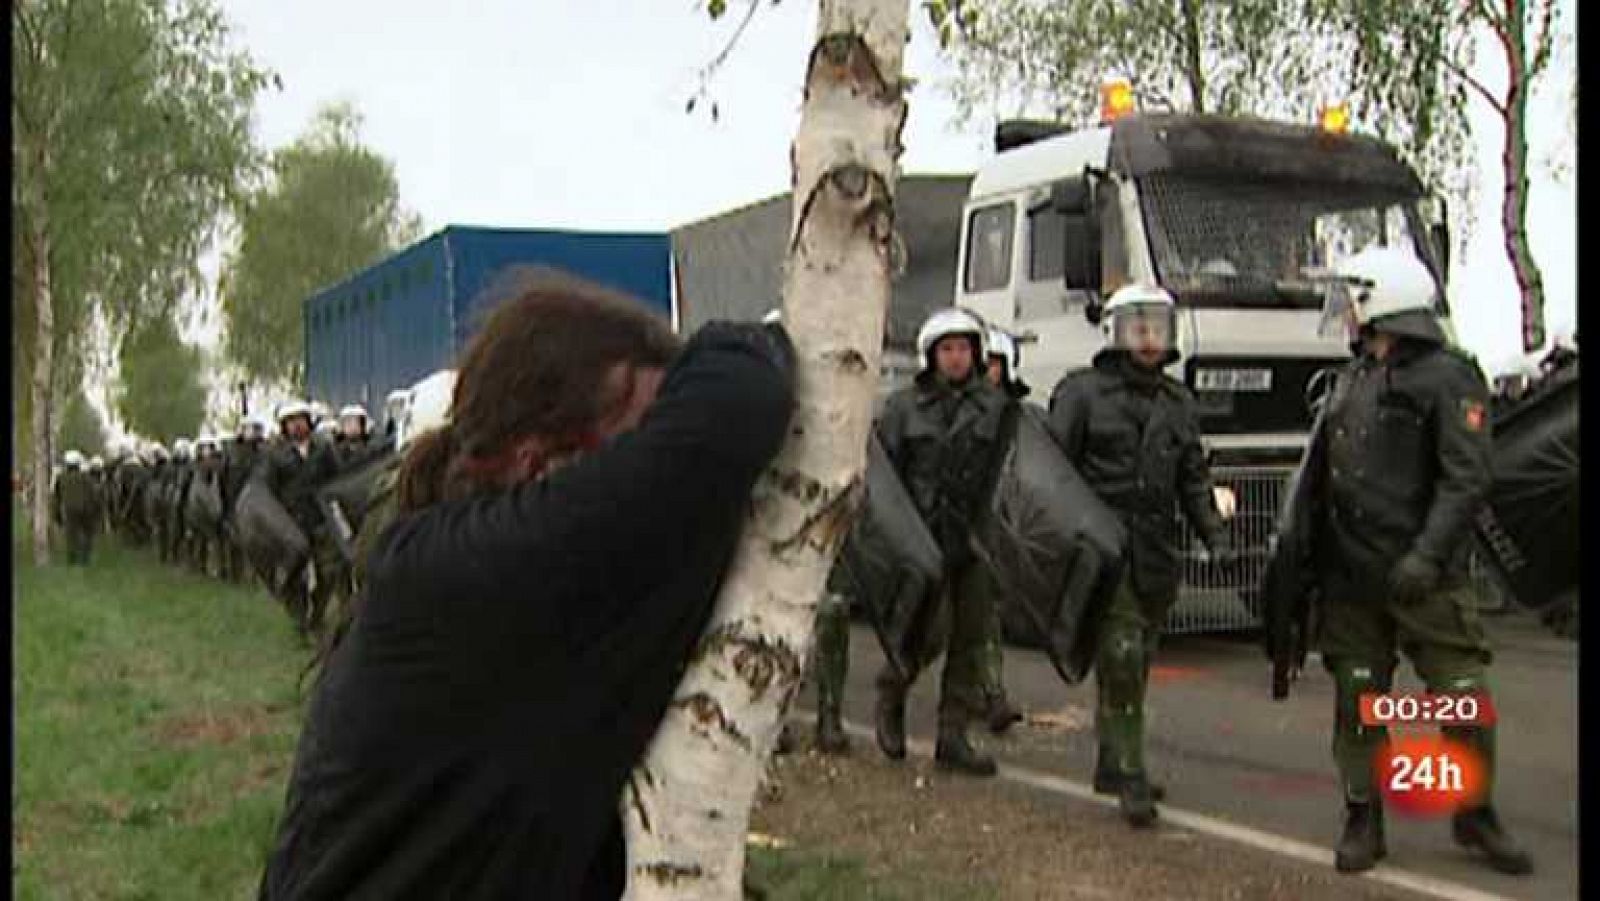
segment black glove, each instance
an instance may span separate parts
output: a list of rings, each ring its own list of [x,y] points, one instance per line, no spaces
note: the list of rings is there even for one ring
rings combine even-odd
[[[1410,605],[1419,602],[1430,592],[1438,586],[1441,575],[1439,566],[1427,558],[1415,553],[1408,553],[1395,565],[1389,576],[1389,585],[1393,598],[1402,605]]]

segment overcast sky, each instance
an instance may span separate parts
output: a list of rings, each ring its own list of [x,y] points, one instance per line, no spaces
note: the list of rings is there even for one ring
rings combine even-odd
[[[788,189],[788,147],[798,123],[800,91],[816,13],[814,0],[788,0],[762,8],[712,85],[720,120],[683,112],[700,70],[719,50],[746,7],[735,0],[723,21],[712,24],[693,0],[473,0],[457,3],[417,0],[224,0],[240,42],[281,75],[285,88],[258,99],[257,135],[270,148],[292,141],[323,102],[349,99],[365,117],[364,139],[395,164],[404,205],[421,214],[429,232],[448,224],[663,231]],[[1477,230],[1454,266],[1454,295],[1461,340],[1492,370],[1517,353],[1519,312],[1514,284],[1499,236],[1499,128],[1477,99],[1475,128],[1483,165]],[[1545,273],[1551,331],[1572,328],[1575,286],[1575,181],[1554,182],[1541,163],[1553,149],[1570,145],[1567,71],[1556,71],[1534,105],[1531,223],[1534,251]],[[921,82],[912,94],[902,164],[904,172],[971,172],[990,157],[990,121],[955,127],[953,106],[940,85],[952,72],[938,57],[918,3],[911,3],[915,22],[906,73]],[[1503,67],[1486,51],[1477,75],[1493,87],[1504,82]],[[1572,55],[1557,60],[1569,72]]]

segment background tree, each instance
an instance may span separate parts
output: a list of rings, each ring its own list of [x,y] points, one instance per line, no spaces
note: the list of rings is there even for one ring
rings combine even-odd
[[[106,454],[107,432],[102,416],[89,402],[82,388],[72,393],[68,401],[64,404],[59,439],[59,444],[65,449],[78,449],[87,457]]]
[[[854,516],[880,366],[889,295],[894,186],[907,107],[901,69],[908,32],[908,0],[821,0],[815,42],[809,58],[799,131],[792,146],[793,214],[782,313],[799,355],[798,404],[787,444],[760,483],[741,541],[711,620],[650,749],[621,799],[629,844],[629,898],[740,898],[750,808],[782,717],[800,685],[825,578]]]
[[[48,485],[56,404],[75,379],[61,379],[58,365],[78,358],[90,311],[102,313],[114,339],[151,318],[166,317],[201,281],[197,264],[219,221],[257,164],[248,121],[253,99],[271,78],[246,55],[229,47],[226,23],[212,0],[19,0],[12,5],[13,320],[19,336],[14,385],[27,385],[16,409],[31,422],[25,450],[31,461],[33,486]],[[35,561],[48,560],[47,492],[35,491],[30,501]]]
[[[997,116],[1046,115],[1078,128],[1097,122],[1100,81],[1110,73],[1130,78],[1142,109],[1257,116],[1310,123],[1321,103],[1349,100],[1357,129],[1391,143],[1429,185],[1451,197],[1450,214],[1459,238],[1470,228],[1475,183],[1464,93],[1454,88],[1446,63],[1470,49],[1449,26],[1456,5],[1449,0],[1405,4],[1368,0],[959,0],[924,0],[923,7],[958,72],[948,87],[963,120],[986,108]]]
[[[1413,91],[1417,109],[1437,108],[1438,97],[1446,98],[1442,115],[1446,127],[1465,119],[1466,91],[1476,93],[1495,113],[1502,136],[1501,172],[1503,179],[1500,224],[1504,246],[1516,280],[1521,301],[1523,350],[1538,351],[1545,343],[1543,279],[1528,238],[1526,218],[1529,192],[1528,102],[1541,79],[1548,73],[1558,39],[1559,16],[1557,0],[1434,0],[1418,4],[1393,4],[1377,0],[1329,0],[1328,5],[1361,36],[1362,59],[1355,73],[1364,93]],[[1491,90],[1473,72],[1475,38],[1487,32],[1506,67],[1505,87],[1499,91]]]
[[[119,360],[120,384],[117,393],[117,409],[128,429],[136,434],[170,445],[177,438],[195,436],[205,420],[207,393],[203,378],[203,358],[200,348],[183,343],[171,318],[147,320],[123,341]]]
[[[228,356],[253,379],[299,383],[303,359],[302,302],[318,290],[331,285],[376,262],[420,235],[421,221],[402,212],[392,164],[360,142],[360,115],[346,103],[320,108],[305,134],[272,156],[270,183],[257,191],[241,217],[236,245],[225,261],[220,287]]]

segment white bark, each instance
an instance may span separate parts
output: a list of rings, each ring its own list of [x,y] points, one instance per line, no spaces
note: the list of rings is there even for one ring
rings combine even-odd
[[[908,0],[821,0],[799,131],[792,148],[794,215],[782,310],[799,359],[798,404],[788,443],[760,482],[739,549],[706,633],[648,753],[621,799],[627,829],[630,899],[740,898],[749,812],[784,713],[799,687],[812,640],[815,610],[834,557],[854,517],[881,357],[890,286],[892,195],[906,109],[901,74],[908,27]]]
[[[44,151],[39,151],[36,156],[31,209],[26,217],[32,262],[31,285],[35,309],[35,346],[31,390],[31,442],[33,451],[30,502],[34,564],[42,566],[48,563],[52,485],[51,480],[53,453],[51,442],[51,423],[54,328],[53,299],[50,266],[49,225],[42,181],[49,162]]]

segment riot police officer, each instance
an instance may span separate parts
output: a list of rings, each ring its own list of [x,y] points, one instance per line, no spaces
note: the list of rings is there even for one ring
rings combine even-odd
[[[304,402],[285,403],[277,413],[283,440],[263,453],[258,466],[268,488],[299,526],[310,544],[314,568],[313,587],[307,588],[304,572],[292,574],[287,583],[288,596],[284,599],[302,636],[308,638],[321,627],[322,614],[338,586],[348,581],[339,555],[315,500],[315,489],[337,473],[337,466],[331,445],[314,437],[311,408]]]
[[[1474,361],[1450,345],[1434,313],[1437,284],[1428,269],[1409,250],[1377,247],[1352,256],[1335,270],[1349,282],[1347,321],[1357,354],[1335,382],[1318,439],[1325,443],[1319,471],[1307,473],[1320,499],[1315,558],[1321,602],[1320,649],[1336,688],[1333,747],[1346,805],[1346,818],[1335,860],[1339,871],[1365,871],[1386,855],[1382,803],[1375,789],[1373,757],[1385,730],[1361,724],[1360,695],[1389,692],[1401,648],[1430,692],[1487,694],[1490,656],[1466,569],[1467,538],[1491,484],[1487,386]],[[1531,871],[1531,858],[1508,836],[1492,805],[1495,739],[1493,726],[1444,727],[1444,734],[1475,749],[1483,758],[1486,786],[1480,802],[1452,817],[1456,842],[1480,850],[1493,868],[1515,875]]]
[[[1011,702],[1004,683],[1003,660],[1003,633],[998,585],[990,577],[986,582],[986,588],[992,595],[985,629],[984,652],[984,703],[981,712],[993,733],[1002,733],[1024,718],[1022,711]],[[1002,329],[990,327],[987,338],[986,378],[1018,405],[1031,393],[1031,389],[1019,376],[1020,354],[1016,339]]]
[[[350,404],[340,409],[337,422],[338,431],[335,439],[336,455],[341,470],[347,470],[365,461],[370,450],[370,426],[365,408],[358,404]]]
[[[1104,346],[1089,366],[1067,373],[1055,387],[1050,402],[1049,428],[1054,438],[1091,487],[1121,519],[1129,535],[1128,564],[1101,626],[1095,657],[1097,692],[1096,725],[1098,753],[1094,779],[1095,791],[1118,795],[1123,815],[1133,827],[1148,827],[1155,821],[1162,790],[1149,782],[1144,763],[1144,707],[1150,664],[1179,585],[1176,507],[1180,509],[1221,566],[1232,567],[1231,542],[1216,506],[1193,398],[1183,385],[1162,371],[1177,360],[1174,301],[1168,292],[1156,285],[1130,284],[1115,291],[1101,313]]]
[[[193,496],[200,491],[216,492],[219,502],[222,461],[220,445],[216,436],[206,431],[197,437],[194,447],[195,457],[185,510],[190,531],[191,563],[201,574],[208,574],[213,551],[218,549],[220,538],[220,522],[209,521],[204,517],[187,516],[194,509]],[[214,512],[206,512],[206,517],[213,516]]]
[[[225,577],[234,582],[243,581],[247,570],[243,551],[238,542],[233,523],[234,512],[239,495],[257,465],[269,428],[269,420],[260,416],[252,416],[240,421],[235,440],[227,447],[223,462],[222,486],[224,546],[224,565]]]
[[[90,560],[96,524],[100,511],[100,495],[94,480],[86,470],[83,455],[75,449],[64,453],[63,468],[55,482],[53,497],[53,516],[64,535],[69,565],[87,566]]]
[[[949,615],[949,638],[941,680],[936,763],[958,771],[986,777],[997,772],[993,759],[972,746],[966,733],[971,712],[984,704],[984,643],[992,595],[983,589],[983,573],[971,549],[971,527],[991,494],[1005,440],[1007,397],[983,376],[987,327],[974,315],[960,308],[935,312],[920,329],[916,343],[923,366],[911,385],[891,394],[875,427],[881,443],[943,553],[946,570],[939,601]],[[927,640],[903,673],[887,663],[877,676],[877,742],[886,755],[897,760],[905,755],[904,714],[908,687],[939,650]]]

